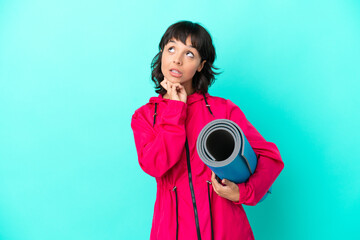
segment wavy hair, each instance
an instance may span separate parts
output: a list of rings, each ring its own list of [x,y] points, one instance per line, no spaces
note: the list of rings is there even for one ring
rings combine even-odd
[[[196,48],[201,57],[201,61],[206,60],[205,64],[200,72],[196,72],[192,80],[192,86],[195,91],[203,94],[208,92],[208,88],[215,82],[215,75],[221,74],[213,71],[218,69],[213,64],[216,57],[215,49],[212,42],[212,38],[205,28],[198,24],[188,21],[179,21],[179,22],[172,24],[163,35],[159,44],[159,51],[153,59],[151,63],[151,70],[152,68],[151,78],[155,85],[155,92],[159,94],[164,95],[167,91],[162,87],[160,83],[164,78],[161,68],[162,50],[169,41],[174,38],[186,44],[186,40],[189,35],[191,36],[191,40],[192,46]]]

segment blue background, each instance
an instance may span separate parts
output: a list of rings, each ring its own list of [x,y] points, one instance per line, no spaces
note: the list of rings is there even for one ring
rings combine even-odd
[[[0,5],[0,240],[125,239],[149,239],[156,188],[155,180],[142,171],[138,163],[132,131],[130,127],[131,115],[152,96],[156,96],[150,77],[150,62],[157,52],[159,40],[169,25],[180,20],[189,20],[201,23],[211,33],[218,56],[215,65],[224,71],[208,92],[213,95],[230,99],[241,108],[249,120],[267,140],[276,143],[282,155],[285,167],[273,186],[273,194],[257,206],[244,206],[256,239],[360,239],[358,219],[360,213],[359,140],[360,21],[360,2],[356,0],[295,0],[179,1],[89,1],[1,0]]]

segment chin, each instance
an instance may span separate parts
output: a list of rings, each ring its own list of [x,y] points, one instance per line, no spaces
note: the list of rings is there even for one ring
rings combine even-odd
[[[180,83],[181,85],[181,80],[177,78],[175,78],[171,76],[168,77],[170,78],[167,78],[170,82],[175,83]]]

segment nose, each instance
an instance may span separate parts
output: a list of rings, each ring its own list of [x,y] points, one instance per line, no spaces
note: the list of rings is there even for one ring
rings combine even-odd
[[[181,56],[178,54],[176,54],[173,59],[173,61],[176,65],[177,64],[181,65],[182,63]]]

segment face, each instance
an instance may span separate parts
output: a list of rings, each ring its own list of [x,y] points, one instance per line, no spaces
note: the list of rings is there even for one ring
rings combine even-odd
[[[196,72],[196,71],[200,72],[203,67],[206,60],[201,61],[201,57],[199,53],[195,48],[191,46],[191,38],[189,35],[186,40],[186,45],[179,41],[173,38],[166,44],[162,50],[161,67],[162,72],[166,79],[173,83],[179,83],[185,86],[187,85],[191,87],[192,83],[192,79]]]

